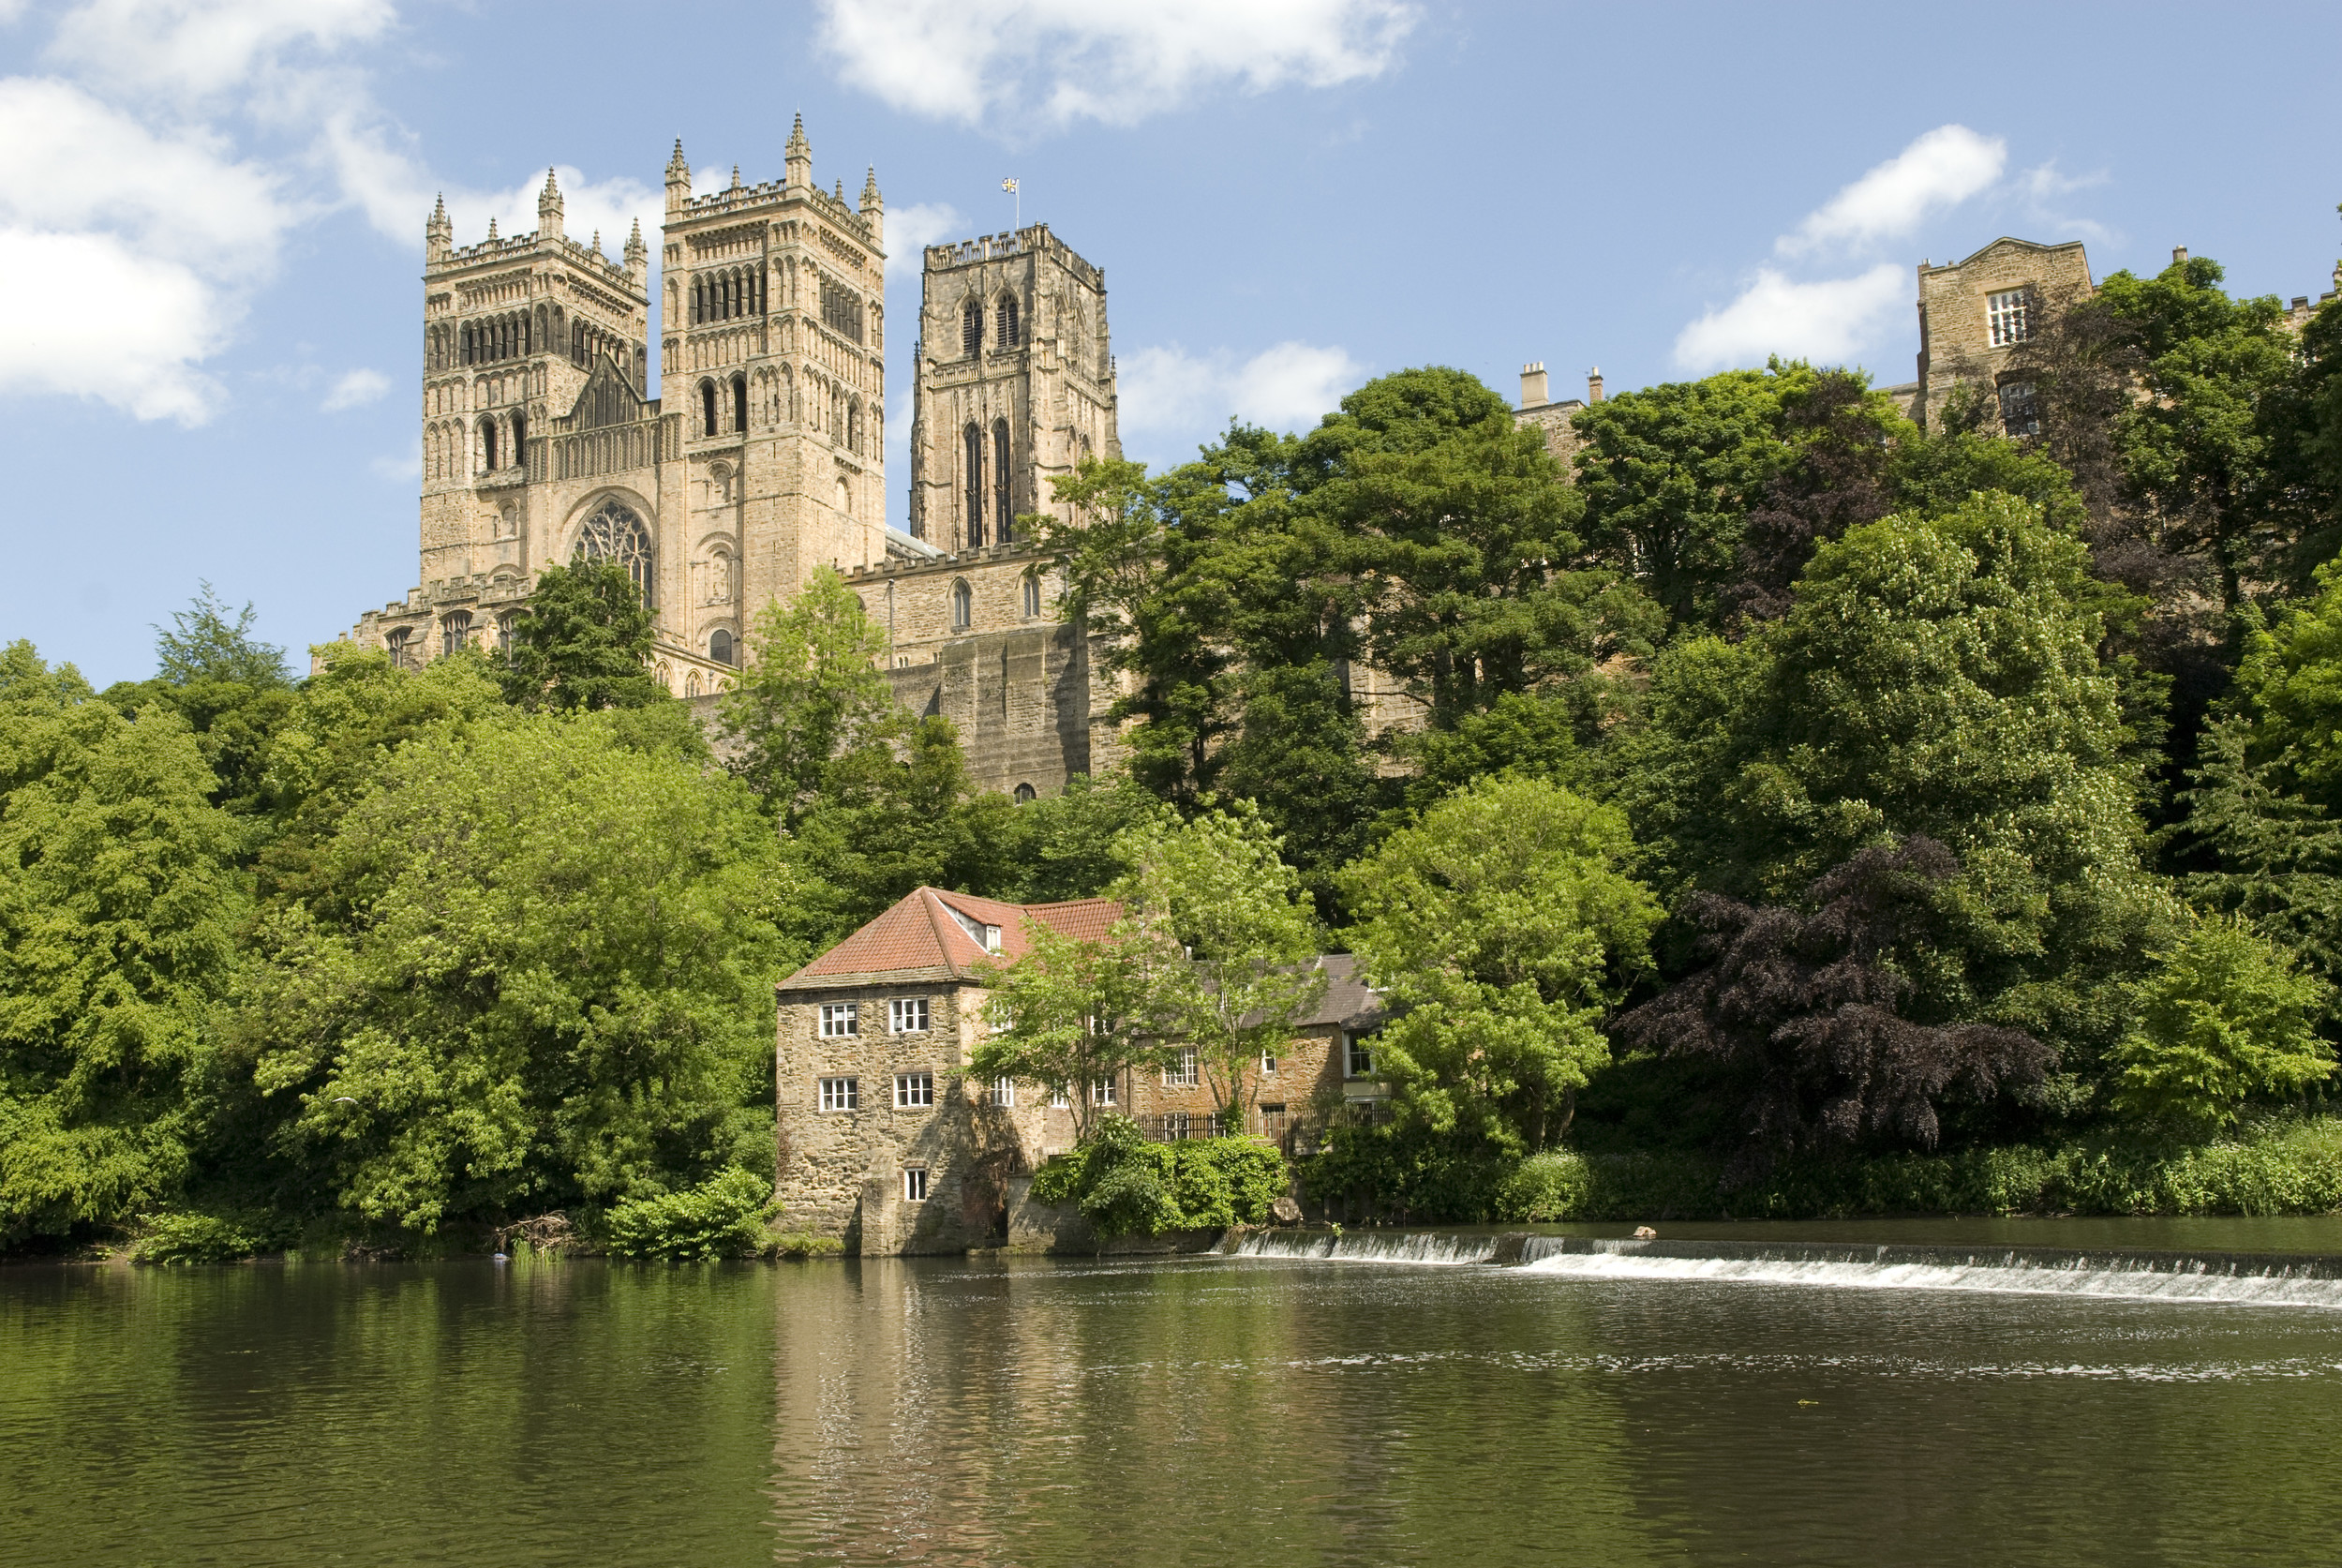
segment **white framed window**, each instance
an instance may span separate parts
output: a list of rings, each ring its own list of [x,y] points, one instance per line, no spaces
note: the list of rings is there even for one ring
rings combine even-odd
[[[995,1079],[987,1091],[987,1103],[999,1108],[1013,1108],[1015,1104],[1015,1083],[1012,1077],[1003,1076]]]
[[[930,1026],[930,1004],[928,998],[893,998],[889,1003],[889,1031],[896,1034],[926,1032]]]
[[[1345,1034],[1345,1076],[1353,1079],[1372,1078],[1374,1071],[1373,1054],[1370,1046],[1370,1037]]]
[[[1061,1083],[1052,1086],[1050,1092],[1049,1106],[1052,1109],[1069,1109],[1070,1102],[1068,1086]]]
[[[1199,1082],[1199,1057],[1195,1047],[1183,1049],[1179,1060],[1164,1068],[1163,1079],[1166,1086],[1195,1086]]]
[[[981,922],[957,909],[947,904],[947,909],[964,932],[989,953],[999,953],[1002,949],[1001,928],[997,925]]]
[[[1115,1083],[1111,1077],[1093,1081],[1091,1087],[1091,1102],[1094,1106],[1111,1107],[1117,1103]]]
[[[852,1077],[828,1077],[818,1080],[818,1106],[822,1112],[854,1111],[858,1109],[858,1081]]]
[[[1991,347],[2005,347],[2025,340],[2031,334],[2026,289],[1991,292],[1987,299],[1989,340]]]
[[[1273,1052],[1262,1051],[1260,1060],[1260,1070],[1264,1077],[1276,1074],[1278,1059]]]
[[[823,1004],[819,1008],[819,1033],[822,1038],[858,1036],[858,1004],[855,1003]]]
[[[924,1202],[928,1196],[928,1169],[923,1166],[907,1166],[902,1169],[902,1195],[905,1202]]]
[[[933,1079],[931,1072],[898,1073],[895,1077],[895,1108],[900,1109],[929,1108],[933,1105]]]

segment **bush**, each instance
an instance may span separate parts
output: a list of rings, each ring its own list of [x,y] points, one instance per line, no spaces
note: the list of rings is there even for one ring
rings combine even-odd
[[[1251,1139],[1227,1138],[1159,1143],[1149,1142],[1134,1121],[1109,1116],[1077,1150],[1046,1162],[1036,1174],[1031,1194],[1039,1202],[1074,1205],[1102,1236],[1157,1234],[1173,1230],[1221,1229],[1266,1222],[1272,1204],[1290,1184],[1285,1161],[1273,1146]]]
[[[777,1257],[802,1259],[836,1257],[843,1254],[843,1244],[841,1238],[816,1234],[809,1231],[794,1232],[774,1232],[767,1233],[766,1249]]]
[[[772,1191],[768,1176],[733,1166],[690,1190],[618,1202],[604,1215],[600,1228],[610,1253],[632,1259],[699,1260],[754,1255],[767,1249],[766,1217]]]
[[[139,1263],[165,1265],[230,1262],[251,1257],[261,1248],[262,1241],[237,1222],[217,1216],[190,1212],[170,1212],[152,1217],[130,1249],[130,1257]]]

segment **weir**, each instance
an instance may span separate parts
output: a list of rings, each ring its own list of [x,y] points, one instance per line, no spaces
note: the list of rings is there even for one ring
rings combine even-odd
[[[2342,1309],[2342,1257],[2321,1255],[2143,1251],[2006,1246],[1945,1246],[1783,1241],[1760,1242],[1595,1237],[1521,1232],[1369,1232],[1338,1234],[1270,1232],[1246,1236],[1227,1248],[1234,1257],[1410,1265],[1488,1265],[1587,1280],[1763,1284],[1842,1289],[1971,1292],[2214,1304],[2282,1306]]]

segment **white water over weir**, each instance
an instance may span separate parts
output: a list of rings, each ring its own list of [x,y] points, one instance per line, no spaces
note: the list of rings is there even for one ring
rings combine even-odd
[[[1533,1275],[1617,1281],[1745,1283],[1844,1289],[1971,1292],[2195,1303],[2305,1307],[2342,1310],[2342,1258],[2311,1255],[2098,1251],[2002,1246],[1962,1247],[1784,1242],[1749,1243],[1569,1236],[1526,1232],[1365,1231],[1340,1233],[1273,1232],[1246,1235],[1230,1249],[1234,1257],[1412,1265],[1502,1265]]]

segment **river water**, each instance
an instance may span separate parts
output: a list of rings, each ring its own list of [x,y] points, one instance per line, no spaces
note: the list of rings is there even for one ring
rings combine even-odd
[[[2292,1563],[2342,1557],[2342,1223],[2269,1221],[1674,1227],[1645,1247],[1599,1227],[1509,1244],[1515,1267],[1469,1261],[1506,1247],[1493,1232],[1269,1243],[1264,1256],[1100,1261],[1015,1258],[664,1268],[601,1264],[259,1265],[172,1271],[27,1265],[0,1270],[0,1561],[14,1565],[407,1563]]]

